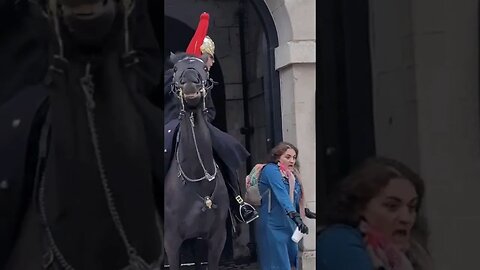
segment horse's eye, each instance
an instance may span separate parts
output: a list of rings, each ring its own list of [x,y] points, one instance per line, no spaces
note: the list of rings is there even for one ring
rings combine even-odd
[[[173,71],[176,72],[177,71],[177,67],[174,67]]]

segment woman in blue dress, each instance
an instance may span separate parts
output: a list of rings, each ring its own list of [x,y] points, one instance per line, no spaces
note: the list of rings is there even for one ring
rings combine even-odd
[[[261,269],[266,270],[287,270],[298,269],[298,244],[292,241],[291,237],[296,227],[303,233],[308,234],[308,228],[302,221],[305,211],[303,204],[303,192],[299,177],[296,161],[298,154],[298,149],[290,143],[282,142],[272,149],[271,156],[271,161],[263,167],[259,181],[259,190],[262,197],[258,220],[256,223],[256,233],[258,257]]]

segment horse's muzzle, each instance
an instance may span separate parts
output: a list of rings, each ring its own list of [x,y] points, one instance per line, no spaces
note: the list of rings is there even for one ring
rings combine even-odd
[[[83,44],[88,45],[101,44],[112,28],[116,15],[116,2],[113,0],[85,0],[81,1],[75,0],[63,0],[62,8],[64,21],[68,29],[76,40]]]
[[[196,99],[201,97],[201,93],[200,92],[196,92],[196,93],[189,94],[185,94],[184,97],[185,99],[189,100]]]
[[[201,88],[202,88],[201,84],[197,84],[189,82],[182,85],[183,95],[184,99],[187,101],[195,101],[200,99],[201,97]]]

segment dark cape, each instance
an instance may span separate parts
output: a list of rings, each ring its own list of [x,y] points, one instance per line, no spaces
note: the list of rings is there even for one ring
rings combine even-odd
[[[39,199],[33,208],[37,211],[45,210],[47,222],[56,245],[67,262],[76,269],[121,269],[128,264],[127,251],[112,220],[98,167],[104,168],[110,190],[130,244],[136,249],[138,255],[148,263],[156,262],[163,253],[157,218],[163,211],[163,191],[161,154],[162,146],[162,111],[152,105],[146,97],[159,82],[161,74],[161,55],[152,32],[146,9],[146,1],[137,1],[131,20],[131,33],[132,47],[136,51],[139,63],[129,66],[133,58],[122,57],[124,52],[119,44],[123,44],[123,31],[117,31],[105,45],[102,52],[93,58],[77,53],[73,40],[65,39],[65,55],[69,62],[54,65],[63,73],[50,71],[47,82],[49,119],[51,123],[47,157],[44,168],[44,177],[36,180],[39,187],[34,193],[34,198]],[[93,81],[95,85],[95,105],[94,114],[103,166],[98,163],[88,123],[86,108],[86,99],[79,81],[85,74],[85,61],[92,61]],[[36,238],[42,240],[42,255],[54,250],[42,227],[41,236]],[[18,102],[25,106],[32,102],[25,98]],[[26,113],[32,118],[36,118],[34,109]],[[21,178],[21,169],[12,175]],[[19,262],[25,253],[19,252]],[[1,124],[9,122],[0,117]],[[114,27],[121,27],[120,19]],[[15,162],[26,162],[19,157]],[[50,41],[55,44],[53,34]],[[20,97],[14,90],[13,96]],[[6,110],[12,110],[11,104]],[[29,99],[35,95],[28,94]],[[1,148],[5,145],[2,139]],[[29,256],[22,260],[30,260]],[[40,33],[47,36],[47,32]]]

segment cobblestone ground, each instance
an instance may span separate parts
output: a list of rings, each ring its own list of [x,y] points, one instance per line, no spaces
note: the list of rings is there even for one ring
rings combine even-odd
[[[231,270],[235,269],[250,270],[260,270],[257,263],[241,264],[235,264],[231,263],[233,264],[227,264],[220,266],[219,270]],[[194,266],[184,266],[180,268],[183,270],[196,270]],[[207,267],[203,265],[202,270],[207,270]]]
[[[257,263],[253,263],[251,264],[233,265],[234,264],[220,267],[221,270],[239,269],[248,270],[260,270]]]

